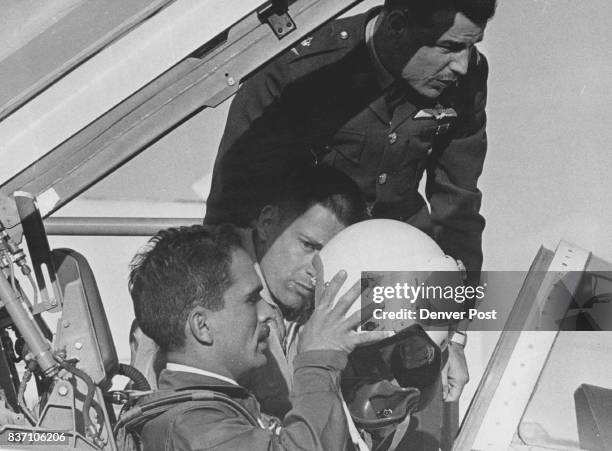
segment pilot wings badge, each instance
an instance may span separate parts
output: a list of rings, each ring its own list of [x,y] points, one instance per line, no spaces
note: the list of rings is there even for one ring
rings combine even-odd
[[[458,117],[457,112],[452,108],[445,108],[439,105],[434,108],[428,109],[424,109],[420,110],[414,115],[414,119],[434,119],[437,121],[441,121],[447,119],[454,119]]]

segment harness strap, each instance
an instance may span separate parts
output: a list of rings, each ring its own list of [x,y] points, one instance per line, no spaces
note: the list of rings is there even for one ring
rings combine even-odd
[[[153,399],[145,400],[126,411],[118,421],[113,429],[115,434],[119,429],[123,427],[129,432],[138,430],[147,422],[157,417],[181,403],[193,401],[199,402],[204,401],[218,402],[228,406],[237,413],[245,418],[254,426],[261,427],[256,417],[243,406],[226,394],[219,391],[217,386],[213,389],[203,387],[195,389],[170,390],[168,394],[156,393],[151,396]]]

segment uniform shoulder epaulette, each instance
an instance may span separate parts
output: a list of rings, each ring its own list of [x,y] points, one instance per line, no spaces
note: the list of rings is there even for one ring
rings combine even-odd
[[[352,47],[359,38],[355,23],[358,19],[358,16],[335,20],[325,25],[314,33],[307,36],[292,47],[289,51],[292,54],[293,60],[297,60],[325,53],[340,51],[341,52]]]

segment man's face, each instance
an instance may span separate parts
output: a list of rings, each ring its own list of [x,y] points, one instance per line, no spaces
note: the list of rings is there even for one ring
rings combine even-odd
[[[261,299],[260,292],[262,288],[259,278],[254,270],[253,261],[243,249],[235,249],[232,253],[232,260],[230,270],[231,284],[224,293],[224,308],[218,311],[210,312],[209,322],[216,352],[225,366],[236,380],[252,369],[263,365],[267,362],[264,352],[267,346],[267,338],[269,334],[269,326],[265,323],[271,319],[271,311],[266,302]]]
[[[315,272],[311,262],[316,253],[335,235],[346,227],[337,218],[334,213],[317,203],[295,219],[281,223],[275,228],[274,235],[268,241],[270,245],[260,261],[261,269],[269,290],[272,294],[287,310],[296,311],[304,310],[313,303],[314,295],[314,288],[313,279]]]
[[[401,71],[401,77],[418,93],[428,98],[434,99],[440,96],[445,89],[457,82],[459,77],[466,74],[474,45],[482,40],[486,24],[476,24],[461,13],[455,13],[453,25],[446,32],[439,37],[433,45],[425,45],[416,50]]]

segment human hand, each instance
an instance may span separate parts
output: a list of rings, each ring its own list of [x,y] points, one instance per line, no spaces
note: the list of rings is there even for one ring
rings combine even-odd
[[[298,352],[304,352],[312,350],[338,350],[350,353],[358,346],[372,344],[394,335],[392,331],[356,331],[362,320],[362,314],[370,313],[361,308],[347,317],[346,314],[361,294],[361,282],[357,281],[347,292],[342,295],[334,305],[334,299],[347,278],[347,272],[339,271],[328,283],[324,283],[324,276],[322,263],[318,255],[312,260],[317,274],[317,280],[315,290],[315,308],[310,318],[301,329],[298,347]]]
[[[442,371],[443,398],[445,402],[453,402],[458,401],[466,384],[469,382],[469,375],[468,368],[464,352],[464,346],[456,343],[450,342],[448,348],[449,355],[447,363]]]

